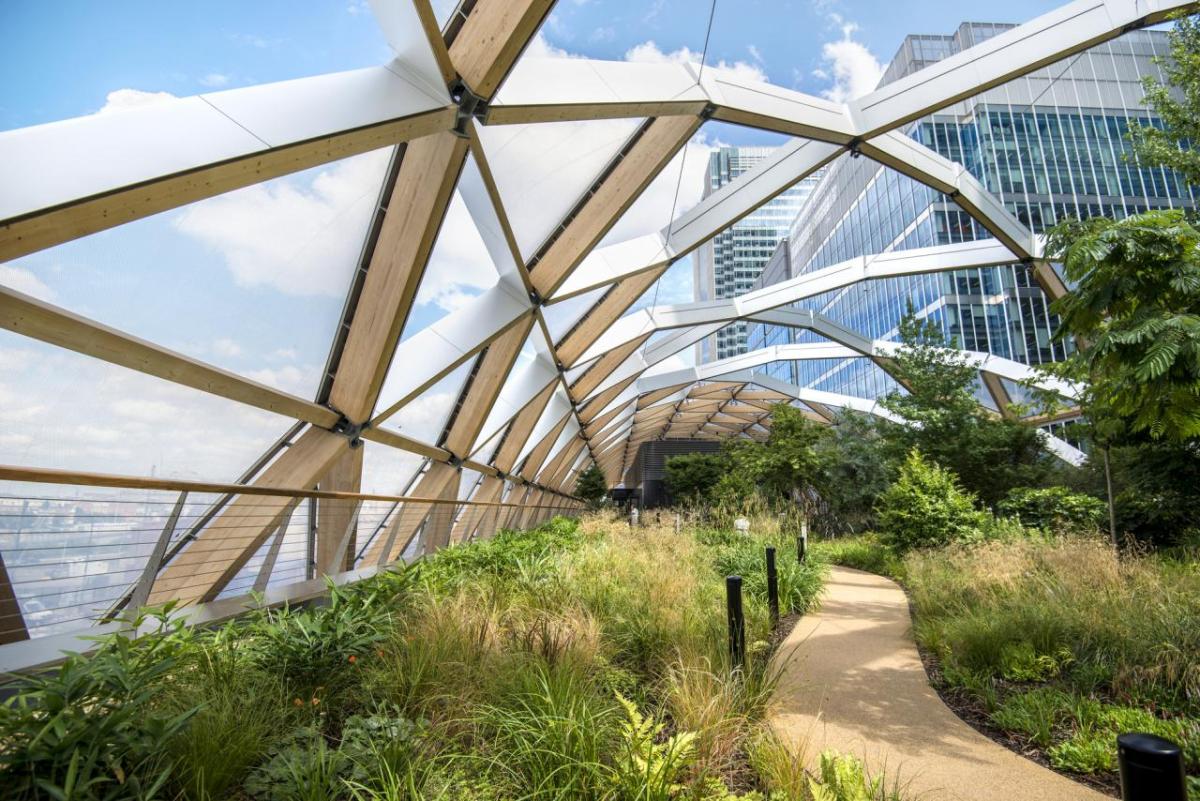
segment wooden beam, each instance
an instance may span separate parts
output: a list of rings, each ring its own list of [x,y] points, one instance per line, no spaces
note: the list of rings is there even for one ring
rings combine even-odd
[[[540,254],[535,264],[531,264],[531,277],[535,288],[542,297],[550,297],[566,279],[572,271],[613,226],[700,126],[702,121],[699,117],[671,116],[651,119],[632,145],[576,212],[564,228]]]
[[[10,577],[4,563],[3,554],[0,552],[0,645],[21,641],[29,639],[29,635],[19,603],[12,586]]]
[[[406,320],[466,156],[467,142],[451,133],[441,133],[408,143],[389,203],[331,389],[330,404],[356,424],[369,419]]]
[[[426,556],[446,547],[450,544],[451,533],[458,509],[457,500],[460,489],[462,473],[457,469],[443,487],[440,498],[444,503],[436,505],[430,510],[422,534],[422,551]]]
[[[460,457],[466,456],[472,449],[524,343],[534,322],[533,316],[525,316],[494,340],[480,356],[478,365],[468,386],[464,388],[456,406],[457,410],[445,431],[440,446]]]
[[[581,407],[579,411],[579,419],[585,423],[592,421],[606,406],[639,377],[635,374],[598,394]]]
[[[617,282],[592,308],[562,340],[555,349],[561,363],[569,367],[575,364],[587,349],[639,298],[643,295],[666,270],[667,266],[635,275]]]
[[[517,472],[521,477],[532,483],[562,432],[573,415],[569,411],[559,421],[533,448],[525,458]]]
[[[345,549],[341,549],[341,543],[361,501],[355,500],[309,500],[317,503],[318,525],[315,555],[315,575],[331,575],[352,569],[354,557],[357,551],[353,532]],[[364,447],[353,447],[344,451],[318,481],[317,488],[322,491],[347,492],[359,492],[361,487]],[[341,564],[336,563],[341,550]]]
[[[428,136],[453,127],[456,110],[449,107],[278,148],[262,150],[240,157],[102,193],[5,221],[0,224],[0,263],[68,241],[240,188],[380,148]]]
[[[646,334],[608,352],[595,361],[570,387],[570,395],[577,403],[583,400],[597,387],[651,336]]]
[[[288,497],[271,496],[258,497],[242,494],[229,504],[209,526],[159,573],[147,602],[152,605],[175,599],[186,603],[211,601],[248,561],[280,522],[294,500]],[[252,483],[256,486],[274,488],[295,487],[312,487],[349,448],[349,441],[344,437],[318,428],[309,428]]]
[[[454,34],[449,49],[450,59],[465,83],[478,97],[491,98],[552,7],[554,0],[477,0],[466,19]]]
[[[390,522],[370,546],[364,556],[363,563],[367,565],[386,564],[394,561],[400,557],[411,539],[426,519],[433,507],[429,502],[405,502],[394,514]],[[422,498],[441,498],[448,484],[458,477],[460,470],[447,464],[431,463],[413,491]]]
[[[495,517],[495,508],[480,506],[470,506],[456,524],[450,536],[453,543],[469,542],[473,535],[484,523],[489,516]],[[499,496],[503,488],[503,480],[494,476],[483,476],[471,500],[490,501],[495,501]]]
[[[328,428],[336,423],[338,414],[312,402],[161,347],[5,287],[0,287],[0,327],[32,338],[113,364],[254,407]]]
[[[503,473],[510,473],[515,462],[559,384],[558,378],[551,382],[523,408],[513,420],[503,438],[492,459],[493,465]]]

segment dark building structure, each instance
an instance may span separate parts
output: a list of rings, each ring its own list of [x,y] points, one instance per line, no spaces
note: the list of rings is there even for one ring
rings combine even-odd
[[[624,477],[624,485],[631,494],[633,501],[643,508],[651,508],[669,505],[671,501],[665,485],[666,461],[673,456],[695,453],[715,453],[721,450],[721,441],[709,439],[696,439],[672,438],[642,443],[630,467]]]

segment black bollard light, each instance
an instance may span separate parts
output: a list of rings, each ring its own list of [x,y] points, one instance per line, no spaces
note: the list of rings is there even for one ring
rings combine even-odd
[[[740,576],[733,575],[726,577],[727,611],[729,634],[729,647],[732,667],[736,670],[745,668],[745,625],[742,594],[742,580]]]
[[[779,625],[780,611],[777,570],[776,565],[776,549],[772,546],[767,546],[765,551],[769,610],[770,614],[770,621],[772,632]]]
[[[1179,746],[1166,739],[1145,733],[1127,733],[1118,736],[1118,759],[1123,801],[1186,801],[1187,794],[1182,751]]]

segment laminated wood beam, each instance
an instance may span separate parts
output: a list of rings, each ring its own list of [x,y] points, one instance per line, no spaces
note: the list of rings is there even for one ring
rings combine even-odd
[[[467,152],[467,141],[447,132],[410,142],[406,149],[347,336],[330,394],[330,404],[353,423],[361,423],[369,419],[417,291]]]
[[[284,496],[262,496],[240,495],[177,556],[160,571],[147,602],[153,606],[173,599],[186,603],[211,601],[246,563],[279,524],[295,499]],[[321,429],[309,428],[252,483],[257,486],[281,488],[312,487],[349,448],[349,441],[344,437]]]
[[[632,144],[558,234],[530,265],[531,278],[535,288],[542,297],[550,297],[666,165],[675,154],[700,127],[700,117],[671,116],[655,118],[648,122]]]

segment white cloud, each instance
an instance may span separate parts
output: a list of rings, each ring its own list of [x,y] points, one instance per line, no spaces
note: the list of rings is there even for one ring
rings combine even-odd
[[[813,71],[814,76],[824,80],[832,80],[833,85],[821,92],[823,96],[836,102],[845,102],[864,95],[875,89],[884,71],[883,64],[862,44],[852,38],[858,26],[852,22],[845,22],[835,14],[830,18],[841,27],[842,39],[824,43],[822,50],[823,67]]]
[[[747,49],[755,63],[762,65],[765,63],[760,51],[754,44],[749,44]]]
[[[236,357],[241,355],[243,351],[240,345],[231,339],[227,338],[221,338],[214,341],[212,345],[212,349],[216,354],[226,357]]]
[[[140,398],[129,398],[115,401],[111,406],[112,411],[119,415],[139,422],[151,424],[169,422],[180,411],[176,405],[165,401]]]
[[[347,13],[353,16],[357,16],[371,13],[367,0],[350,0],[346,9]]]
[[[625,55],[625,60],[633,62],[654,63],[700,63],[702,54],[685,46],[665,54],[653,40],[648,40],[629,49]],[[706,65],[706,69],[717,69],[729,73],[740,80],[767,82],[767,76],[759,66],[743,61],[728,62],[723,60]]]
[[[54,291],[31,271],[22,267],[0,264],[0,284],[27,295],[49,302],[54,302],[56,295]]]
[[[129,88],[121,88],[108,93],[106,97],[106,104],[95,113],[104,114],[172,102],[178,99],[175,95],[167,92],[150,92]]]
[[[230,80],[230,76],[223,74],[214,72],[206,75],[198,79],[198,82],[205,87],[214,88],[218,88],[227,85]]]
[[[0,463],[147,475],[232,480],[291,424],[289,419],[39,343],[16,348],[0,347],[0,431],[18,434],[0,437]],[[54,419],[55,426],[35,426],[33,421]]]
[[[177,229],[220,253],[238,284],[250,287],[267,286],[292,295],[343,295],[347,288],[350,272],[357,258],[388,155],[385,149],[346,159],[321,169],[248,187],[188,206],[173,221]]]
[[[284,391],[303,396],[311,396],[317,383],[318,368],[311,366],[286,365],[282,367],[243,371],[244,376],[250,379]]]

